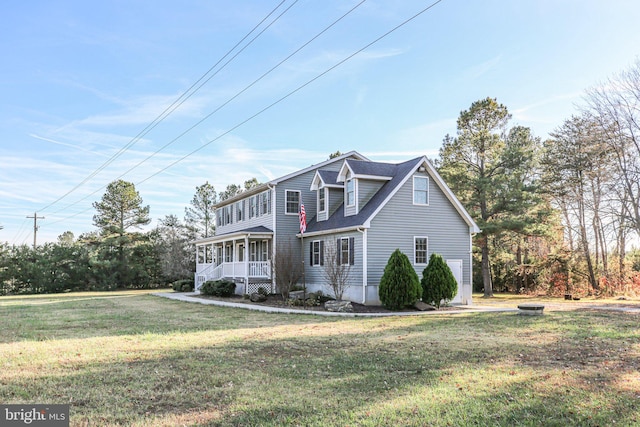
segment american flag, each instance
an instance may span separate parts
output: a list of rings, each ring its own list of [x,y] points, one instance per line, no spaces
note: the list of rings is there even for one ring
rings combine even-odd
[[[299,219],[300,221],[300,231],[302,235],[306,230],[306,214],[304,204],[302,203],[300,207]]]

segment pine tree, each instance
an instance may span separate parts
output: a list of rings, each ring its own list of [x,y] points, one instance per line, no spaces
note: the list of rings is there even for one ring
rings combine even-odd
[[[190,232],[197,238],[213,236],[215,229],[215,209],[214,207],[217,202],[218,197],[214,187],[207,182],[196,188],[196,192],[191,201],[191,206],[185,208],[185,222]]]
[[[380,282],[379,291],[379,297],[382,304],[387,308],[393,310],[398,310],[416,303],[420,298],[422,291],[417,273],[416,273],[407,256],[397,249],[391,254]]]

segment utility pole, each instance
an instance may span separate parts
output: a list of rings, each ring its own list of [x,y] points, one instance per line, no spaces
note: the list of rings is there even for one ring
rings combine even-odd
[[[39,227],[37,225],[37,220],[40,219],[45,219],[45,217],[39,217],[35,211],[33,216],[28,216],[25,218],[33,218],[34,222],[34,231],[33,229],[34,236],[33,245],[34,251],[36,248],[36,239],[37,231]]]

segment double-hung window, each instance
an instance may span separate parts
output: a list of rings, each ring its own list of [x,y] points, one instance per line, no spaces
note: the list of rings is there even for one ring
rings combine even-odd
[[[324,241],[313,241],[310,243],[311,261],[311,266],[320,266],[324,265]]]
[[[253,218],[256,217],[256,200],[254,197],[250,197],[249,200],[249,218]]]
[[[347,206],[351,206],[355,205],[355,184],[353,179],[351,179],[347,181],[346,186],[346,204]]]
[[[326,188],[322,188],[317,191],[317,201],[318,213],[325,212],[326,210]]]
[[[270,192],[269,191],[261,193],[260,199],[261,205],[261,213],[262,215],[270,213]]]
[[[244,200],[243,200],[236,203],[236,222],[240,222],[244,220]]]
[[[233,222],[233,214],[232,216],[233,209],[233,205],[227,205],[225,208],[225,225],[228,224],[232,224]]]
[[[429,205],[429,177],[415,176],[413,178],[413,204],[418,205]]]
[[[428,237],[414,237],[414,263],[417,264],[424,264],[424,265],[428,264]]]
[[[286,203],[285,208],[285,214],[293,214],[298,215],[300,206],[300,191],[290,190],[285,190],[285,199]]]
[[[231,244],[227,244],[225,247],[225,262],[230,263],[228,262],[233,262],[233,247]]]
[[[336,249],[337,253],[337,260],[339,265],[354,265],[354,238],[353,237],[349,238],[337,238],[337,245]]]
[[[327,189],[326,188],[322,188],[318,190],[318,212],[321,213],[326,211],[326,193]]]

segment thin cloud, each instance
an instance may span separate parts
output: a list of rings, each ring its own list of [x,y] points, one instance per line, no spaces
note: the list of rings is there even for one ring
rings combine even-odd
[[[474,65],[467,69],[464,75],[469,79],[475,80],[487,73],[498,66],[502,60],[502,54],[501,54],[478,64]]]
[[[40,136],[35,134],[28,134],[33,138],[59,145],[73,148],[74,149],[105,157],[110,157],[103,153],[97,151],[91,150],[81,146],[67,143]]]

